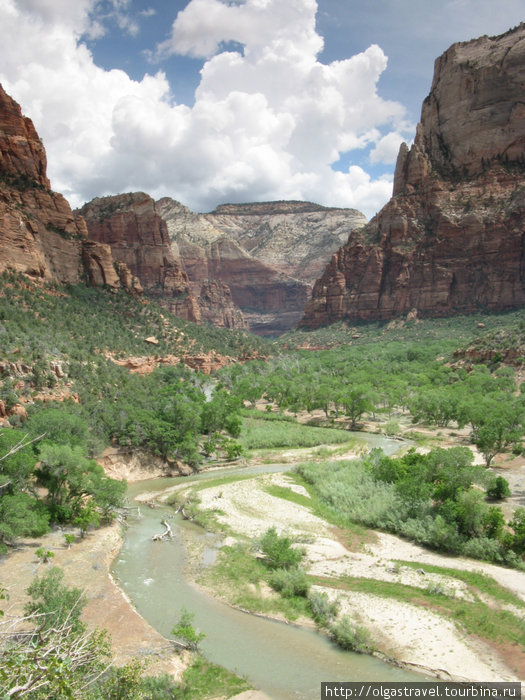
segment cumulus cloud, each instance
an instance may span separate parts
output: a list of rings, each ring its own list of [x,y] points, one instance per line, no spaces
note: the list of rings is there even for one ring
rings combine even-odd
[[[363,169],[353,166],[346,172],[335,172],[331,167],[345,151],[371,149],[371,162],[392,163],[392,154],[407,127],[402,105],[379,97],[376,84],[388,61],[380,47],[374,45],[350,58],[323,65],[317,58],[324,42],[315,30],[316,0],[249,0],[233,3],[222,0],[191,0],[175,19],[169,39],[159,45],[153,53],[162,58],[176,53],[205,59],[193,106],[174,104],[166,75],[160,71],[135,82],[121,70],[104,70],[96,65],[81,37],[103,31],[104,23],[97,0],[0,0],[2,47],[0,54],[0,81],[33,119],[48,151],[49,174],[54,188],[65,193],[75,205],[94,196],[138,189],[156,196],[170,195],[197,210],[209,210],[221,202],[294,198],[309,199],[323,204],[356,207],[371,216],[391,195],[391,178],[372,179]],[[111,0],[113,11],[122,18],[121,28],[133,34],[127,13],[128,0]],[[30,36],[32,41],[20,42],[19,36]]]
[[[395,164],[401,143],[407,140],[402,135],[394,131],[389,133],[378,140],[370,153],[370,161],[374,164],[378,163]]]

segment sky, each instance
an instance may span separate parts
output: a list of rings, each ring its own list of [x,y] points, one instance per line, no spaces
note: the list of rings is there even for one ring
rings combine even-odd
[[[423,100],[430,90],[434,60],[454,42],[503,32],[525,20],[524,0],[0,0],[0,82],[33,121],[46,149],[52,189],[64,193],[74,208],[97,196],[142,190],[154,197],[170,196],[197,212],[211,211],[220,203],[299,199],[330,206],[357,208],[370,218],[391,196],[394,166],[400,142],[413,140]]]

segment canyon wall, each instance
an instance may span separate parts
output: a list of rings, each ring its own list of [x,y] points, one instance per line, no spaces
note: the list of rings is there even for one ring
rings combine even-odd
[[[110,248],[102,243],[87,240],[87,228],[83,219],[74,217],[68,202],[62,195],[52,191],[46,172],[47,163],[45,149],[30,119],[23,116],[20,107],[0,86],[0,272],[8,270],[22,273],[44,280],[76,284],[85,281],[91,284],[106,285],[116,288],[123,284],[115,268]],[[122,278],[133,287],[133,280],[127,277],[125,268],[121,267]]]
[[[241,312],[233,303],[230,292],[226,285],[211,284],[206,270],[201,269],[198,279],[190,281],[186,269],[185,261],[181,256],[179,248],[171,244],[168,228],[161,209],[148,194],[136,192],[93,199],[79,210],[78,214],[86,221],[90,238],[109,245],[115,258],[124,262],[131,271],[139,280],[146,294],[154,298],[180,318],[198,323],[204,321],[226,328],[245,328],[245,323]]]
[[[328,208],[307,202],[275,202],[222,205],[209,214],[197,214],[170,198],[164,198],[157,202],[158,209],[167,224],[173,248],[182,259],[195,294],[207,280],[215,280],[228,287],[234,304],[241,309],[251,331],[263,335],[273,335],[293,328],[301,317],[313,283],[335,247],[345,241],[353,227],[366,223],[366,217],[355,210]]]
[[[366,226],[351,233],[347,243],[333,255],[323,274],[316,282],[301,327],[312,328],[342,320],[392,319],[414,310],[422,317],[516,308],[525,304],[525,96],[525,24],[503,35],[455,44],[436,60],[431,92],[424,102],[414,143],[410,149],[404,143],[400,149],[396,166],[392,199]]]

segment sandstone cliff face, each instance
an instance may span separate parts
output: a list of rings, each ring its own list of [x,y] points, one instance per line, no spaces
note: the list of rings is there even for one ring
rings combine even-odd
[[[205,217],[214,227],[235,241],[255,258],[281,272],[312,285],[322,272],[327,261],[336,247],[345,243],[351,231],[367,223],[366,217],[355,209],[328,208],[308,202],[291,201],[243,204],[223,204]]]
[[[85,223],[81,218],[75,219],[68,203],[63,196],[52,191],[46,173],[46,157],[45,150],[30,119],[23,116],[18,104],[8,96],[0,85],[0,271],[10,270],[57,282],[78,283],[85,280],[92,284],[104,284],[115,288],[121,284],[114,267],[109,247],[87,241],[87,231]]]
[[[210,279],[228,287],[234,304],[241,309],[250,330],[261,335],[270,335],[288,330],[296,325],[301,317],[313,282],[320,272],[334,247],[346,240],[352,227],[366,223],[365,217],[354,210],[330,209],[306,202],[274,202],[257,204],[223,205],[210,214],[196,214],[169,197],[156,202],[159,212],[166,222],[173,247],[183,260],[194,294]]]
[[[125,264],[130,271],[140,282],[141,287],[150,295],[157,297],[168,308],[179,317],[196,322],[200,322],[200,312],[198,302],[190,293],[188,279],[181,261],[173,255],[165,222],[159,215],[156,209],[154,200],[146,194],[139,192],[99,198],[96,198],[81,208],[78,213],[86,222],[90,238],[95,241],[108,245],[111,249],[114,258]]]
[[[301,326],[311,328],[343,319],[353,320],[390,319],[416,310],[421,317],[520,307],[525,304],[525,76],[525,28],[523,24],[504,35],[454,45],[436,61],[432,90],[424,102],[415,140],[410,150],[403,143],[397,161],[392,199],[365,228],[351,233],[348,242],[333,255],[322,276],[316,283]]]
[[[206,280],[201,287],[199,298],[198,298],[202,320],[218,327],[233,329],[242,329],[246,328],[245,318],[239,308],[234,304],[229,287],[218,280]]]
[[[200,254],[184,256],[193,244],[177,246],[171,243],[167,225],[163,215],[163,207],[145,193],[137,192],[94,199],[77,212],[86,220],[90,237],[110,246],[114,257],[123,262],[140,282],[143,289],[180,318],[198,323],[202,321],[226,328],[246,328],[242,313],[232,300],[229,288],[219,281],[208,280],[208,269]],[[169,200],[184,220],[199,217],[177,203]],[[193,274],[192,278],[188,278],[186,262]]]

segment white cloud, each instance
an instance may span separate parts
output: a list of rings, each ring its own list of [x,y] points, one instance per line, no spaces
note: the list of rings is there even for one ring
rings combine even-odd
[[[388,164],[390,165],[395,164],[401,143],[407,140],[402,135],[396,132],[391,132],[386,135],[377,141],[375,146],[370,153],[370,160],[372,164],[381,163]]]
[[[371,146],[374,162],[390,157],[395,142],[402,138],[404,108],[398,103],[381,99],[375,86],[388,61],[377,45],[355,56],[325,65],[316,59],[323,42],[315,30],[316,0],[249,0],[237,5],[217,0],[192,0],[175,20],[170,39],[159,46],[157,53],[165,56],[173,52],[206,57],[192,108],[170,102],[170,86],[163,72],[133,82],[124,71],[98,68],[80,37],[104,30],[97,0],[0,0],[0,80],[35,123],[48,151],[49,174],[54,188],[65,193],[75,206],[97,195],[141,189],[155,196],[170,195],[197,210],[208,210],[221,202],[287,198],[308,199],[327,205],[356,207],[371,216],[391,195],[391,180],[372,180],[366,172],[354,166],[346,173],[334,172],[330,166],[346,151]],[[126,23],[128,0],[113,0],[113,10],[122,17],[122,29],[133,31]],[[242,51],[220,50],[230,41],[242,43]],[[19,36],[31,36],[31,41],[21,42]]]

